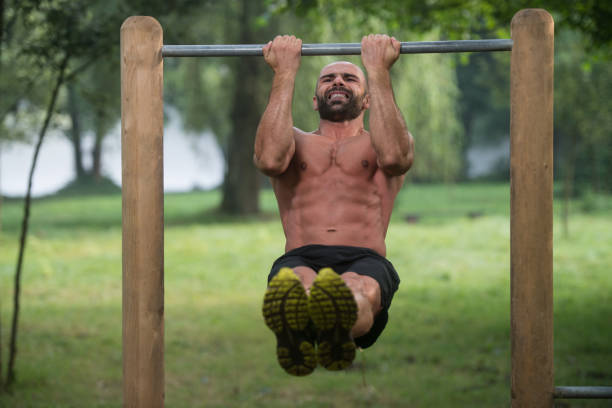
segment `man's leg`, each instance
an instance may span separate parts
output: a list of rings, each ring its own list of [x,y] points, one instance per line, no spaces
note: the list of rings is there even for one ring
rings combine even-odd
[[[352,339],[366,334],[372,326],[377,313],[381,310],[381,293],[379,283],[369,276],[360,275],[354,272],[346,272],[339,276],[334,273],[325,275],[325,279],[319,280],[315,295],[318,300],[314,302],[317,310],[314,320],[319,325],[319,362],[327,368],[333,370],[341,370],[350,365],[355,355],[355,346]],[[313,371],[316,365],[308,345],[303,344],[309,335],[303,321],[297,325],[290,323],[284,314],[288,313],[304,317],[304,302],[318,276],[313,269],[303,266],[292,267],[293,274],[288,273],[289,268],[285,268],[284,274],[280,273],[272,280],[264,298],[264,315],[266,323],[277,336],[277,352],[280,365],[289,373],[295,375],[306,375]],[[305,291],[298,290],[298,281]]]
[[[358,315],[358,307],[353,294],[343,279],[330,268],[322,268],[314,280],[310,289],[310,295],[308,299],[308,313],[317,331],[317,354],[318,362],[328,370],[341,370],[349,366],[355,358],[356,346],[351,334]]]
[[[374,319],[381,309],[381,291],[378,282],[370,276],[360,275],[354,272],[349,271],[340,275],[353,294],[357,307],[357,319],[351,330],[352,338],[359,337],[367,333],[373,325]],[[317,275],[313,269],[303,266],[293,267],[294,273],[299,277],[307,294],[309,294],[311,286]]]
[[[381,291],[378,282],[370,276],[360,275],[354,272],[349,271],[340,275],[353,294],[358,308],[358,314],[357,319],[352,328],[351,333],[353,338],[359,337],[369,332],[374,322],[375,317],[382,308],[381,303]]]

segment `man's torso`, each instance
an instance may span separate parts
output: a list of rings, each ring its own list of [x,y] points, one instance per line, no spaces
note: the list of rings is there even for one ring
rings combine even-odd
[[[286,251],[309,244],[358,246],[372,249],[384,256],[386,252],[384,241],[394,201],[405,176],[389,177],[377,166],[377,157],[371,143],[369,134],[364,130],[355,136],[339,139],[295,130],[295,153],[287,170],[280,176],[273,178],[273,184],[287,241]]]

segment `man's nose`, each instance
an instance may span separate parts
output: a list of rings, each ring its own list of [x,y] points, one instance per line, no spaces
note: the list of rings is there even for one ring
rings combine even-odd
[[[334,77],[333,85],[336,86],[344,86],[344,82],[342,76],[339,75]]]

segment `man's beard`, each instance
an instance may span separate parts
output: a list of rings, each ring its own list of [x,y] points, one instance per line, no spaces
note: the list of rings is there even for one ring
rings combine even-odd
[[[317,94],[318,111],[321,119],[328,120],[334,122],[340,122],[355,119],[360,115],[363,109],[363,97],[355,96],[349,89],[342,87],[335,87],[330,89],[322,96]],[[348,101],[339,103],[337,102],[330,102],[328,97],[331,92],[339,90],[348,93]],[[339,109],[336,105],[342,105]]]

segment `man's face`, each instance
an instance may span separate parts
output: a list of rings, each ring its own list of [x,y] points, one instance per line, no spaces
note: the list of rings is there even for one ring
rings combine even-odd
[[[366,82],[365,77],[360,68],[353,64],[348,62],[337,62],[328,65],[322,69],[317,84],[315,95],[313,102],[314,109],[319,111],[320,118],[335,122],[339,122],[353,119],[359,116],[363,111],[369,107],[368,98],[366,92]]]

